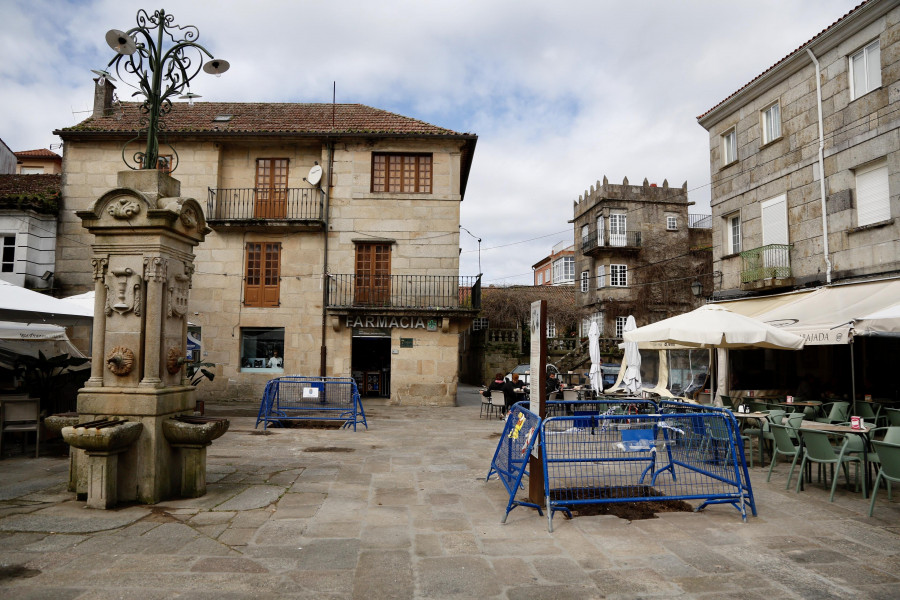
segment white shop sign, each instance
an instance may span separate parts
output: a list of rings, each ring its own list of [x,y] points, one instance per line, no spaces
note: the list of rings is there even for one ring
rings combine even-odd
[[[399,317],[381,316],[369,315],[371,316],[347,316],[345,322],[345,327],[350,328],[392,328],[415,329],[428,329],[426,319],[419,317],[413,317],[403,316]]]

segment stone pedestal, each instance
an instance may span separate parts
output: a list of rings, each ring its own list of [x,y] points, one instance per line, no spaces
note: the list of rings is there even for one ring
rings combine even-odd
[[[117,491],[118,487],[117,477],[118,473],[118,457],[119,451],[107,453],[87,453],[87,506],[91,508],[107,509],[116,505],[118,501]]]
[[[187,498],[195,498],[205,495],[206,491],[206,449],[207,445],[180,446],[181,473],[180,496]]]
[[[120,171],[117,188],[102,195],[90,210],[77,212],[84,226],[94,235],[92,264],[96,292],[93,329],[91,377],[78,395],[78,412],[81,423],[104,417],[122,417],[143,426],[136,442],[115,456],[106,456],[102,466],[97,455],[74,463],[78,493],[99,494],[106,500],[96,502],[109,506],[109,469],[117,462],[118,472],[117,500],[155,503],[178,494],[181,486],[179,455],[162,434],[162,421],[176,414],[191,414],[195,405],[195,389],[187,383],[182,363],[186,350],[188,296],[193,272],[193,248],[203,241],[208,231],[201,207],[194,199],[180,197],[180,182],[157,170]]]

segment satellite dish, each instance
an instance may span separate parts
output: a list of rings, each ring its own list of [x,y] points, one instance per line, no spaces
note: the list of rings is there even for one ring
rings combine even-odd
[[[317,186],[321,180],[323,171],[320,165],[314,165],[310,170],[306,179],[312,186]]]

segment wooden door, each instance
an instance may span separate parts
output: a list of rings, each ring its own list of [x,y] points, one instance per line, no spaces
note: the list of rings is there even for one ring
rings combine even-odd
[[[357,245],[356,262],[356,269],[355,304],[387,306],[390,304],[390,244],[370,244],[364,243]]]
[[[254,207],[254,218],[269,219],[284,219],[286,215],[286,209],[288,174],[288,159],[257,159],[256,182],[256,201]]]

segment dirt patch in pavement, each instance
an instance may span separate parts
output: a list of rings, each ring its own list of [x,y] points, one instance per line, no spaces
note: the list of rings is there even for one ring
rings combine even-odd
[[[346,421],[318,420],[304,420],[280,420],[282,427],[287,428],[316,429],[339,429],[343,427]]]
[[[573,499],[584,500],[621,498],[623,501],[587,503],[575,505],[571,508],[573,517],[584,516],[610,515],[629,520],[635,520],[657,518],[656,514],[666,512],[692,512],[693,508],[689,503],[679,500],[659,500],[629,501],[623,499],[638,497],[663,497],[661,493],[648,486],[633,486],[616,488],[572,488],[564,490],[557,490],[551,495],[555,499]]]

